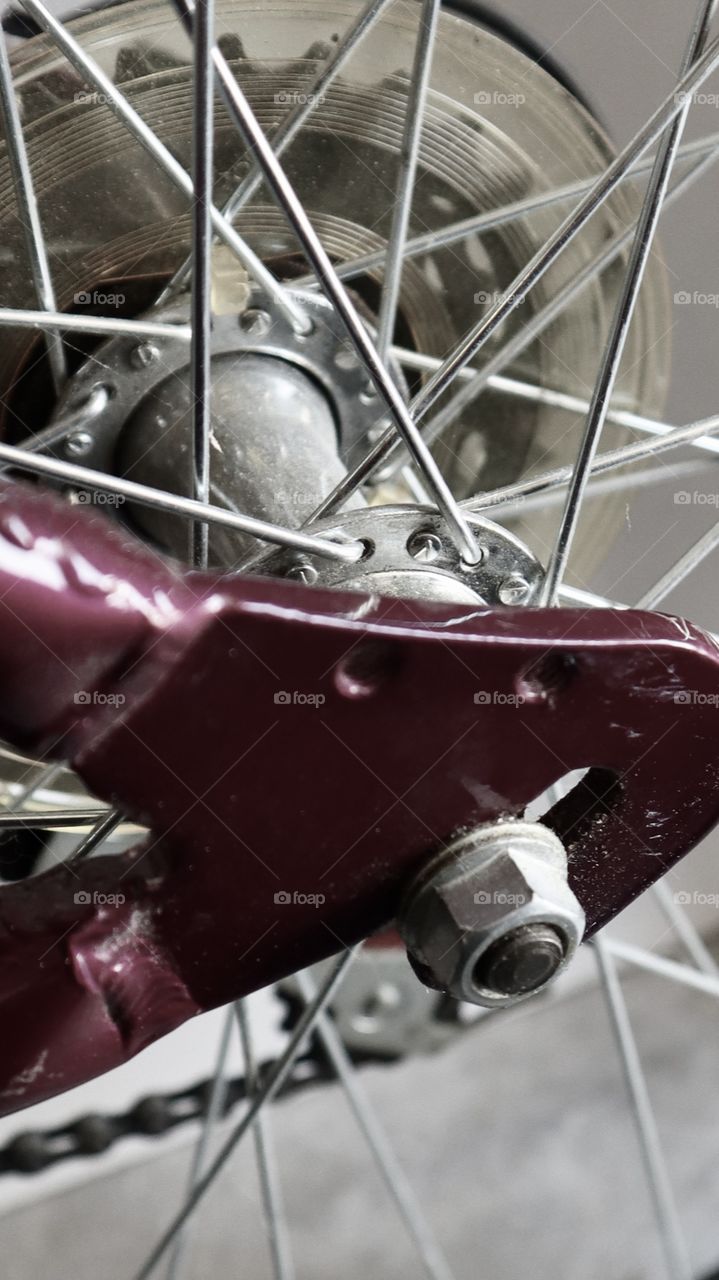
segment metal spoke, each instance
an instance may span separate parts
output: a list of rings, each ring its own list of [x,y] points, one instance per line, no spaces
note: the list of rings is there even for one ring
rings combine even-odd
[[[293,1280],[294,1272],[278,1172],[275,1163],[271,1132],[271,1114],[267,1108],[263,1108],[258,1113],[252,1126],[259,1182],[275,1280]],[[235,1008],[240,1032],[245,1071],[245,1080],[248,1098],[256,1092],[258,1085],[258,1076],[251,1029],[246,1000],[237,1001]]]
[[[192,199],[193,185],[191,177],[134,109],[112,81],[40,0],[20,0],[23,6],[45,32],[50,35],[68,60],[83,78],[91,83],[119,120],[124,124],[135,139],[154,159],[179,190]],[[307,332],[309,322],[293,296],[279,283],[254,252],[217,209],[212,205],[210,214],[215,232],[237,257],[251,275],[274,299],[276,304],[298,332]]]
[[[212,229],[210,213],[213,190],[213,145],[214,85],[211,54],[214,41],[214,0],[197,0],[193,42],[192,197],[192,274],[190,306],[192,335],[191,348],[192,433],[193,440],[192,467],[192,498],[205,504],[210,503],[211,328],[211,267]],[[197,520],[191,524],[191,561],[197,569],[206,569],[208,564],[209,526],[205,521]]]
[[[43,767],[31,781],[23,785],[16,795],[12,797],[4,808],[8,811],[15,812],[23,809],[28,800],[39,790],[50,786],[62,772],[65,766],[61,763],[53,763]]]
[[[307,1036],[312,1032],[318,1016],[332,997],[356,953],[356,947],[345,951],[322,984],[315,999],[304,1009],[285,1049],[253,1097],[247,1109],[204,1174],[199,1180],[180,1211],[160,1239],[136,1276],[136,1280],[148,1280],[165,1253],[191,1216],[264,1105],[272,1099],[287,1078]]]
[[[270,523],[148,486],[53,458],[31,455],[14,446],[0,445],[0,462],[10,463],[14,468],[62,480],[81,488],[116,494],[145,505],[169,511],[194,520],[201,519],[209,523],[239,530],[261,540],[352,563],[357,561],[363,553],[362,545],[345,538],[339,530],[335,536],[337,541],[283,529]]]
[[[111,810],[98,820],[91,830],[66,861],[70,866],[85,859],[92,853],[113,833],[123,820],[123,813],[117,810]]]
[[[516,398],[553,407],[568,413],[587,415],[591,402],[579,396],[515,378],[496,374],[487,377],[487,387]],[[615,425],[652,434],[664,434],[675,429],[674,425],[627,410],[610,408],[607,413],[607,421]],[[394,346],[390,352],[400,363],[412,369],[432,372],[442,364],[440,358]],[[705,439],[692,440],[693,446],[705,452],[719,454],[719,442],[709,438]],[[459,376],[462,381],[469,381],[478,375],[475,368],[465,368]],[[383,472],[383,478],[401,468],[401,459]]]
[[[595,456],[589,470],[589,476],[597,476],[616,468],[657,456],[672,449],[700,441],[711,441],[712,433],[719,431],[719,415],[681,427],[673,428],[668,426],[659,434],[648,440],[642,440]],[[476,512],[521,501],[524,497],[565,486],[570,482],[574,469],[568,465],[483,493],[461,504],[468,510]]]
[[[39,307],[54,312],[57,306],[43,230],[36,198],[12,76],[4,32],[0,31],[0,115],[3,120],[8,159],[14,184],[20,220],[22,224],[36,299]],[[49,330],[44,334],[54,391],[60,393],[67,375],[66,360],[61,338],[56,332]]]
[[[419,30],[405,110],[405,120],[399,159],[399,170],[392,223],[386,252],[384,276],[378,313],[376,346],[380,360],[386,364],[395,329],[405,245],[410,216],[426,102],[429,86],[433,51],[441,0],[423,0],[419,18]]]
[[[388,1191],[394,1200],[411,1238],[414,1242],[427,1274],[433,1280],[452,1280],[452,1273],[432,1233],[372,1105],[361,1084],[354,1066],[332,1021],[323,1013],[317,1019],[316,1030],[336,1074],[341,1083],[352,1111],[372,1153]],[[301,971],[295,975],[303,1000],[308,1007],[316,997],[316,987],[308,971]]]
[[[101,384],[93,388],[87,399],[81,404],[60,415],[48,426],[24,439],[18,446],[21,450],[31,453],[55,447],[70,435],[85,428],[101,416],[110,399],[110,390]]]
[[[213,60],[219,87],[229,114],[262,168],[268,188],[293,229],[320,282],[322,289],[337,311],[373,384],[389,410],[396,426],[443,514],[459,548],[467,562],[475,563],[481,556],[469,524],[457,505],[432,455],[427,448],[397,386],[380,359],[368,332],[336,273],[302,205],[257,121],[244,93],[234,77],[222,53],[214,47]],[[188,33],[192,31],[195,0],[173,0]]]
[[[0,308],[0,326],[28,328],[40,331],[46,329],[63,330],[101,336],[119,336],[157,338],[170,338],[187,343],[191,342],[191,330],[189,326],[140,320],[89,316],[79,316],[68,313],[9,308]]]
[[[202,1127],[200,1137],[195,1146],[191,1163],[187,1192],[191,1194],[200,1178],[207,1161],[211,1137],[222,1114],[227,1088],[226,1070],[231,1038],[235,1023],[234,1006],[230,1006],[227,1011],[220,1038],[212,1086]],[[188,1240],[188,1231],[186,1229],[177,1235],[168,1265],[166,1280],[179,1280]]]
[[[671,566],[653,587],[643,595],[637,607],[647,609],[656,609],[665,599],[719,544],[719,521],[695,542],[683,556]]]
[[[406,241],[403,256],[405,260],[444,248],[478,234],[512,223],[544,209],[575,199],[589,191],[600,175],[594,174],[588,178],[528,196],[508,204],[415,236]],[[348,280],[383,268],[387,252],[387,246],[337,265],[339,279]],[[685,160],[697,156],[704,157],[716,152],[719,147],[719,132],[684,144],[677,151],[677,159]],[[652,170],[655,154],[637,160],[621,177],[620,186]],[[299,278],[294,283],[297,288],[313,287],[314,279],[310,274]]]
[[[614,389],[645,271],[661,214],[671,172],[692,100],[687,98],[663,139],[651,174],[621,291],[616,305],[593,393],[590,407],[554,546],[550,555],[539,599],[542,605],[556,605],[558,589],[566,570],[573,540],[578,525],[584,491],[604,424],[609,401]],[[680,70],[680,78],[693,65],[705,46],[715,0],[701,0]]]
[[[525,351],[598,275],[609,267],[633,238],[635,226],[631,225],[610,241],[605,249],[564,286],[557,295],[536,312],[526,324],[469,379],[460,388],[449,401],[422,429],[423,437],[428,445],[469,405],[501,370]],[[402,449],[393,430],[387,428],[361,462],[340,481],[312,514],[307,524],[323,517],[345,502],[367,480],[377,468]],[[685,192],[715,161],[719,153],[715,151],[700,160],[674,185],[665,202],[666,206]],[[419,392],[410,406],[416,414],[423,392]],[[443,360],[437,367],[436,377],[445,365]],[[457,372],[458,379],[464,373],[463,369]]]
[[[90,826],[107,816],[107,810],[96,807],[69,809],[26,812],[0,811],[0,830],[15,830],[31,828],[48,829]]]
[[[330,59],[326,62],[292,110],[287,113],[272,136],[271,145],[276,157],[281,156],[294,139],[322,99],[358,44],[393,0],[370,0],[336,47]],[[223,215],[232,222],[237,214],[250,200],[262,184],[263,174],[254,166],[223,207]],[[171,299],[181,289],[191,271],[191,258],[188,258],[177,271],[158,298],[157,305],[162,305]]]
[[[624,1076],[640,1146],[648,1187],[653,1204],[666,1261],[667,1271],[672,1280],[692,1280],[692,1270],[661,1148],[654,1115],[631,1026],[612,955],[601,938],[595,938],[593,943],[612,1028],[621,1059]]]
[[[603,939],[604,950],[614,957],[661,977],[714,997],[719,997],[719,977],[699,971],[655,953],[614,939]]]
[[[686,951],[698,969],[705,973],[719,977],[719,967],[704,942],[698,930],[672,894],[664,879],[653,884],[653,892],[662,910],[679,937]]]

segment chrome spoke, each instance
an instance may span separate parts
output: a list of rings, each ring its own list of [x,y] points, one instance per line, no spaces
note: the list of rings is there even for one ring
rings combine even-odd
[[[171,338],[186,343],[191,342],[191,330],[189,326],[149,321],[74,315],[69,313],[39,311],[30,309],[0,308],[0,326],[27,328],[41,331],[45,329],[63,330],[101,336],[119,336],[157,338]]]
[[[62,480],[81,488],[112,493],[136,502],[197,520],[239,530],[261,540],[352,563],[357,561],[363,553],[362,545],[344,539],[338,531],[336,541],[284,529],[270,523],[131,481],[53,458],[31,455],[14,446],[0,445],[0,462],[10,463],[14,468]]]
[[[211,330],[211,269],[212,227],[210,215],[213,190],[213,148],[214,82],[211,56],[214,40],[214,0],[197,0],[193,42],[192,211],[191,293],[190,306],[192,336],[190,377],[192,397],[192,498],[207,505],[210,501]],[[208,565],[209,527],[205,521],[197,520],[191,524],[191,562],[197,569],[206,569]]]
[[[137,142],[149,153],[178,189],[191,199],[193,188],[191,177],[134,109],[112,81],[66,29],[49,11],[40,0],[21,0],[23,7],[52,39],[81,76],[92,84],[115,115],[128,129]],[[237,257],[251,275],[274,300],[276,304],[298,332],[306,332],[308,321],[292,295],[279,283],[254,252],[217,209],[212,205],[210,213],[214,230]]]
[[[334,994],[355,954],[356,947],[345,951],[331,970],[311,1004],[304,1009],[285,1049],[250,1102],[245,1112],[187,1199],[184,1205],[158,1242],[136,1276],[136,1280],[147,1280],[193,1213],[239,1143],[253,1123],[262,1106],[269,1102],[283,1085],[307,1037],[314,1028],[317,1018]]]
[[[657,456],[672,449],[699,441],[711,442],[712,434],[719,431],[719,415],[680,427],[674,428],[667,426],[663,433],[595,456],[589,470],[589,476],[597,476],[616,468]],[[573,468],[568,465],[484,493],[464,502],[463,506],[468,510],[475,512],[510,504],[531,495],[566,486],[571,480]]]
[[[651,589],[643,595],[637,607],[645,609],[657,609],[670,593],[713,551],[719,546],[719,521],[697,540],[681,558],[672,565]]]
[[[613,939],[604,939],[603,944],[606,952],[617,959],[624,961],[653,974],[714,997],[719,997],[719,977],[698,970],[642,948]]]
[[[465,336],[421,391],[414,404],[416,418],[422,417],[451,384],[462,367],[472,359],[495,331],[524,300],[531,290],[616,188],[624,174],[638,157],[658,138],[677,115],[685,110],[685,95],[690,94],[707,78],[719,63],[719,39],[716,39],[678,82],[645,124],[616,157],[586,195],[568,215],[509,286],[503,296]]]
[[[53,763],[43,767],[31,781],[21,786],[20,791],[5,805],[5,811],[15,812],[23,809],[28,800],[32,798],[38,790],[50,786],[62,772],[65,766],[61,763]]]
[[[281,156],[297,135],[348,60],[357,45],[374,25],[383,12],[393,0],[370,0],[336,47],[333,54],[316,76],[293,109],[287,113],[272,136],[271,143],[275,156]],[[222,212],[229,221],[233,221],[237,214],[250,200],[262,184],[263,174],[255,167],[242,181],[224,206]],[[158,306],[167,302],[180,290],[190,274],[191,262],[189,257],[174,275],[157,300]]]
[[[66,861],[70,866],[85,859],[99,847],[117,828],[123,820],[123,814],[117,810],[111,810],[98,820],[91,830]]]
[[[372,1154],[388,1191],[395,1202],[409,1235],[416,1247],[427,1275],[433,1280],[452,1280],[452,1273],[433,1235],[376,1113],[358,1078],[357,1072],[331,1019],[321,1013],[316,1022],[316,1030]],[[308,1008],[316,996],[316,987],[308,971],[302,971],[295,975],[303,1000]]]
[[[200,1136],[194,1148],[189,1175],[187,1193],[191,1194],[195,1187],[207,1162],[210,1141],[222,1114],[227,1088],[226,1070],[232,1034],[235,1023],[234,1006],[230,1006],[227,1011],[220,1038],[212,1085]],[[177,1234],[168,1264],[166,1280],[179,1280],[188,1242],[188,1229]]]
[[[17,446],[22,450],[31,453],[53,448],[73,433],[84,429],[101,416],[110,399],[110,393],[107,387],[99,383],[83,403],[57,416],[50,425],[30,435]]]
[[[595,938],[593,944],[612,1028],[620,1056],[633,1119],[636,1127],[647,1183],[654,1209],[665,1256],[668,1274],[672,1280],[692,1280],[692,1270],[661,1148],[653,1110],[646,1085],[637,1048],[612,955],[601,938]]]
[[[317,276],[323,290],[345,325],[349,336],[378,393],[385,403],[399,432],[442,513],[459,548],[468,562],[475,563],[480,555],[472,530],[453,497],[432,455],[426,446],[399,389],[380,359],[370,336],[346,291],[338,279],[331,263],[303,207],[258,123],[243,91],[235,79],[222,53],[215,46],[213,59],[219,85],[230,116],[261,167],[267,184],[281,211],[285,214]],[[191,33],[195,8],[193,0],[173,0],[187,30]],[[35,4],[39,0],[26,0]]]
[[[422,0],[419,18],[419,28],[409,90],[406,101],[404,127],[400,151],[398,180],[395,192],[395,203],[385,260],[385,266],[377,322],[377,350],[380,360],[386,365],[395,330],[405,245],[409,223],[424,118],[426,99],[428,94],[433,51],[441,0]]]
[[[466,378],[464,383],[448,402],[422,429],[423,437],[428,445],[469,405],[501,370],[525,351],[598,275],[612,264],[634,236],[634,226],[630,225],[626,230],[612,239],[601,253],[591,261],[547,303],[504,345],[470,378]],[[306,523],[322,518],[346,501],[380,466],[402,449],[393,430],[387,428],[361,462],[339,482]],[[698,162],[676,183],[666,199],[666,205],[681,195],[709,169],[719,154],[713,151]],[[411,406],[416,413],[423,392],[419,392]],[[440,361],[433,376],[438,376],[446,362]],[[456,375],[460,379],[465,371],[461,369]]]
[[[688,97],[663,139],[651,174],[621,291],[616,305],[593,393],[591,404],[553,548],[550,555],[539,599],[542,605],[556,605],[558,590],[567,567],[572,544],[579,520],[583,495],[604,424],[609,401],[615,386],[621,360],[662,210],[671,172],[692,101]],[[701,0],[680,71],[680,80],[700,55],[706,43],[715,0]]]
[[[275,1161],[271,1133],[271,1114],[268,1108],[262,1108],[258,1113],[252,1126],[259,1182],[275,1280],[293,1280],[295,1272],[293,1266],[280,1183]],[[258,1088],[257,1064],[255,1058],[252,1034],[246,1000],[239,1000],[235,1007],[240,1034],[245,1070],[245,1080],[248,1097],[252,1097]]]
[[[48,829],[90,826],[105,818],[108,810],[97,807],[79,807],[75,809],[52,810],[33,812],[0,811],[0,830],[15,830],[31,828]]]
[[[36,300],[39,307],[55,313],[57,306],[45,240],[15,92],[4,32],[0,30],[0,117],[3,122],[8,159],[13,178],[20,220],[22,224]],[[55,331],[47,329],[45,339],[52,380],[56,394],[61,391],[67,375],[66,360],[61,338]]]
[[[587,193],[601,175],[595,174],[590,177],[561,187],[531,195],[505,205],[413,237],[406,241],[403,255],[405,260],[445,248],[475,235],[507,225],[557,204],[565,203]],[[388,248],[384,247],[375,251],[347,261],[337,266],[337,273],[341,280],[351,279],[383,268]],[[677,158],[683,160],[714,155],[719,147],[719,132],[684,144],[678,149]],[[620,186],[637,178],[651,171],[656,157],[652,154],[637,161],[622,175]],[[308,275],[295,280],[295,288],[313,287],[313,277]]]
[[[653,886],[653,892],[663,912],[680,939],[685,950],[698,969],[704,973],[719,976],[719,967],[704,942],[698,930],[669,889],[665,880],[659,880]]]
[[[553,407],[568,413],[584,415],[589,411],[590,401],[576,395],[499,374],[487,377],[487,387],[516,398]],[[615,425],[652,434],[665,434],[675,429],[674,425],[627,410],[609,408],[606,421]],[[391,354],[408,368],[432,372],[441,365],[440,358],[394,346]],[[700,438],[690,442],[701,451],[719,454],[719,442],[709,438],[705,440]],[[460,375],[461,381],[469,381],[478,375],[475,368],[465,368]],[[383,472],[383,476],[392,474],[402,466],[401,459]]]

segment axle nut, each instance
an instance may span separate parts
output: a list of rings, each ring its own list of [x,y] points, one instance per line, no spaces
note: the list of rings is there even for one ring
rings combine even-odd
[[[585,916],[567,881],[567,858],[560,840],[547,828],[537,823],[510,821],[484,826],[457,840],[420,874],[407,894],[397,922],[412,963],[424,983],[486,1008],[511,1005],[543,989],[568,963],[582,938]]]

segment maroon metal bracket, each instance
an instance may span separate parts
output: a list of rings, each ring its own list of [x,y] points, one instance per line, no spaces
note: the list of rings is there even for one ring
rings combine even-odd
[[[594,932],[681,857],[719,820],[717,749],[719,653],[712,639],[679,619],[642,612],[458,608],[326,592],[283,581],[182,573],[97,515],[18,483],[0,489],[0,735],[18,747],[70,761],[93,792],[151,830],[153,836],[131,853],[100,857],[0,889],[0,1110],[15,1110],[113,1067],[194,1013],[230,1001],[387,926],[409,877],[455,834],[482,822],[515,816],[562,775],[588,767],[586,780],[545,818],[569,848],[572,883]]]

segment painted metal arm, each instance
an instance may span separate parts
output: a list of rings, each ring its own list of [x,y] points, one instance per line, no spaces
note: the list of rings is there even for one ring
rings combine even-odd
[[[333,952],[391,922],[404,886],[426,859],[461,830],[503,816],[515,816],[563,774],[589,767],[584,784],[546,817],[569,848],[572,882],[593,932],[666,870],[719,820],[718,738],[719,654],[712,640],[681,620],[638,612],[452,608],[324,592],[284,581],[182,574],[97,515],[23,485],[6,485],[0,494],[0,734],[16,746],[69,760],[92,790],[153,832],[140,848],[0,888],[0,1110],[14,1110],[111,1068],[196,1012],[226,1002]]]

